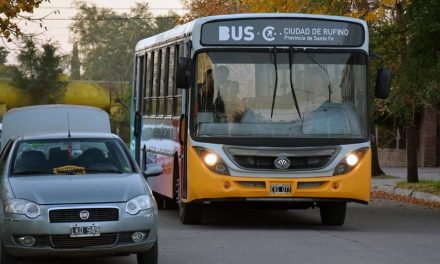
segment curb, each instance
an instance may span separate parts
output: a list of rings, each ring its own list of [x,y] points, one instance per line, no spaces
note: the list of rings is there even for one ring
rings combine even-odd
[[[373,185],[372,188],[373,191],[379,191],[389,193],[391,194],[404,196],[420,200],[429,201],[433,202],[440,203],[440,195],[438,195],[427,193],[415,191],[411,189],[403,189],[396,186],[390,185]]]

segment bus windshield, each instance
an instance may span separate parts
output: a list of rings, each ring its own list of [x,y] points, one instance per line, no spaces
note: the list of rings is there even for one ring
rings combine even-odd
[[[193,107],[192,134],[196,137],[214,137],[301,138],[367,138],[367,60],[365,54],[357,52],[318,52],[279,50],[273,50],[262,52],[202,52],[197,55],[196,82]]]

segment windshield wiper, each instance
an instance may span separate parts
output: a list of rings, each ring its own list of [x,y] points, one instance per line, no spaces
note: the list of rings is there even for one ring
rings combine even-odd
[[[297,99],[293,83],[292,77],[293,69],[292,71],[293,57],[293,49],[290,45],[289,50],[289,69],[290,73],[289,74],[290,86],[296,109],[300,118],[301,118],[301,115],[298,102]]]
[[[273,117],[273,113],[275,102],[277,90],[278,82],[277,62],[277,51],[275,46],[274,45],[273,52],[274,61],[275,73],[275,85],[274,89],[272,105],[271,110],[271,118]]]
[[[26,171],[22,171],[14,172],[13,175],[28,175],[37,174],[35,175],[40,174],[38,175],[45,174],[51,174],[44,170],[28,170]]]
[[[329,74],[326,68],[320,64],[311,56],[309,52],[305,51],[305,52],[312,62],[319,67],[326,73],[328,80],[328,86],[329,98],[329,102],[331,102],[331,98],[332,90],[330,78]]]
[[[115,173],[122,174],[123,172],[122,170],[112,169],[86,169],[87,172],[90,173],[88,172],[99,173]]]

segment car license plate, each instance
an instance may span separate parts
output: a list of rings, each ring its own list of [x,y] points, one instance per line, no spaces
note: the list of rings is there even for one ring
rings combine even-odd
[[[276,194],[290,194],[291,192],[291,185],[289,184],[273,184],[270,189],[271,193]]]
[[[70,237],[91,237],[100,236],[100,226],[95,224],[90,225],[82,225],[76,224],[70,226]]]

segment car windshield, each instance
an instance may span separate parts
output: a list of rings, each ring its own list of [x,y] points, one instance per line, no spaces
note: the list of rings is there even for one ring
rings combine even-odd
[[[39,175],[44,174],[59,175],[72,174],[79,175],[89,173],[105,173],[116,174],[133,172],[134,170],[127,153],[124,149],[121,142],[116,139],[78,139],[71,138],[67,139],[59,139],[27,140],[21,141],[15,151],[12,173],[14,175]]]
[[[253,137],[258,138],[363,138],[367,136],[367,75],[366,56],[358,52],[299,52],[286,49],[272,50],[263,52],[201,52],[197,57],[196,88],[194,94],[192,128],[192,135],[199,138]]]

